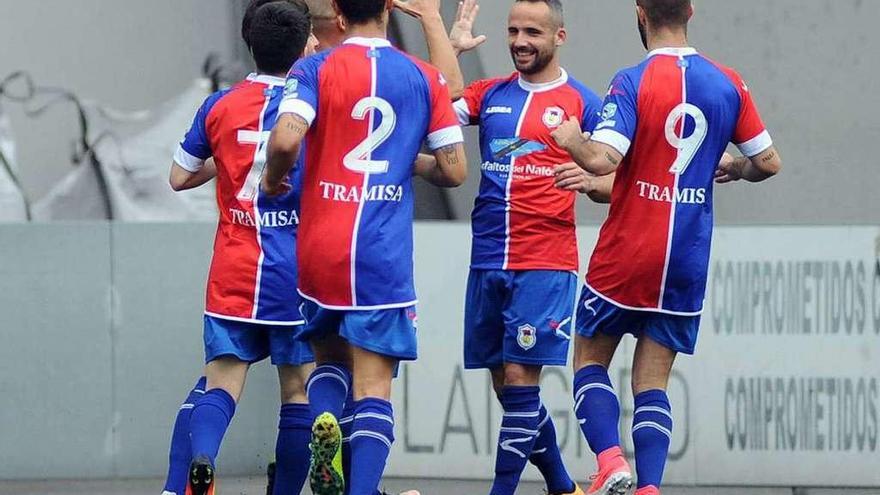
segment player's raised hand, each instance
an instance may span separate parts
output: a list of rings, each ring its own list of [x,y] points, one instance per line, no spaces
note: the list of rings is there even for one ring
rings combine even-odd
[[[292,186],[288,182],[284,181],[278,184],[270,184],[265,174],[261,180],[260,190],[263,194],[270,197],[276,197],[284,195],[288,193],[292,190]]]
[[[455,21],[451,29],[449,37],[452,44],[457,54],[472,50],[484,43],[487,39],[486,35],[474,36],[473,33],[474,24],[480,8],[477,0],[463,0],[459,2]]]
[[[742,172],[740,167],[738,167],[736,160],[733,156],[726,152],[725,152],[720,161],[715,173],[715,181],[719,184],[724,184],[741,180],[742,178]]]
[[[440,16],[440,0],[394,0],[395,7],[405,13],[417,19],[421,19],[427,16]]]
[[[581,128],[581,123],[575,116],[571,116],[567,121],[565,121],[550,134],[561,148],[570,150],[577,146],[586,142],[589,138],[589,133],[584,133]]]
[[[554,175],[555,187],[563,190],[575,192],[580,192],[585,194],[590,191],[590,184],[591,176],[578,165],[574,162],[570,162],[559,165],[554,168]]]

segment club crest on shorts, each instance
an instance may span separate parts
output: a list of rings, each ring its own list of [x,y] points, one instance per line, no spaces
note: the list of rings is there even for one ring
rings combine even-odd
[[[563,122],[565,114],[563,110],[559,107],[553,106],[546,109],[542,119],[544,124],[549,128],[555,128],[560,126]]]
[[[517,333],[517,342],[520,347],[525,350],[529,350],[536,345],[537,337],[537,332],[535,327],[529,324],[524,324],[519,327]]]

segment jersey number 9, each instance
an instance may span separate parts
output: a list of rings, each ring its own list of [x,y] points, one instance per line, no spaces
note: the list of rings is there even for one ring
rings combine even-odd
[[[698,152],[708,133],[707,119],[702,111],[694,105],[686,103],[681,103],[673,109],[666,120],[665,131],[666,138],[669,144],[678,150],[677,158],[669,170],[672,174],[679,175],[684,174]],[[694,130],[688,138],[684,137],[687,116],[694,119]],[[681,128],[680,134],[677,129],[680,122]]]

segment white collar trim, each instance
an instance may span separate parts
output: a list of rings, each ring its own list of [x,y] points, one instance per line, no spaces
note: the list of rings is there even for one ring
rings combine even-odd
[[[549,82],[541,83],[531,83],[527,81],[520,75],[518,81],[521,88],[526,91],[533,92],[544,92],[552,90],[565,85],[568,81],[569,77],[567,71],[563,68],[561,68],[561,76],[557,79]]]
[[[252,73],[247,77],[247,81],[265,84],[271,86],[285,86],[286,82],[285,78],[262,74]]]
[[[698,53],[696,49],[691,47],[662,47],[654,50],[648,53],[647,58],[650,58],[656,55],[661,55],[681,57],[695,55]]]
[[[380,38],[353,37],[345,40],[343,44],[348,45],[356,45],[368,47],[372,48],[385,47],[390,47],[392,46],[390,41],[386,39]]]

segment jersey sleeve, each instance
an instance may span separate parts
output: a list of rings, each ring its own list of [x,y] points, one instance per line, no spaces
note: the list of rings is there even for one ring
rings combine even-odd
[[[765,151],[773,145],[773,141],[762,120],[748,86],[737,73],[731,72],[731,80],[736,86],[741,99],[740,111],[733,138],[734,142],[742,154],[748,157],[753,157]]]
[[[426,142],[431,151],[447,146],[462,143],[464,139],[457,115],[452,103],[447,85],[440,72],[435,69],[429,69],[426,73],[431,94],[431,115]]]
[[[207,130],[207,118],[216,103],[226,92],[218,92],[208,97],[203,103],[197,112],[190,128],[175,152],[173,159],[176,164],[191,173],[197,173],[203,166],[205,161],[212,157],[213,153]]]
[[[581,121],[581,127],[583,131],[592,133],[596,128],[600,122],[602,104],[602,100],[592,92],[581,93],[584,101],[584,109]]]
[[[294,114],[300,116],[311,126],[317,117],[319,87],[318,76],[319,62],[314,56],[297,62],[289,72],[285,86],[284,95],[280,104],[278,113],[279,117],[284,114]]]
[[[483,100],[488,89],[497,81],[492,79],[474,81],[464,89],[462,98],[458,100],[454,103],[455,112],[461,125],[475,125],[479,124]]]
[[[625,71],[618,74],[612,82],[602,108],[592,136],[592,140],[609,145],[625,156],[628,152],[634,139],[637,126],[637,109],[638,89],[630,76]]]

